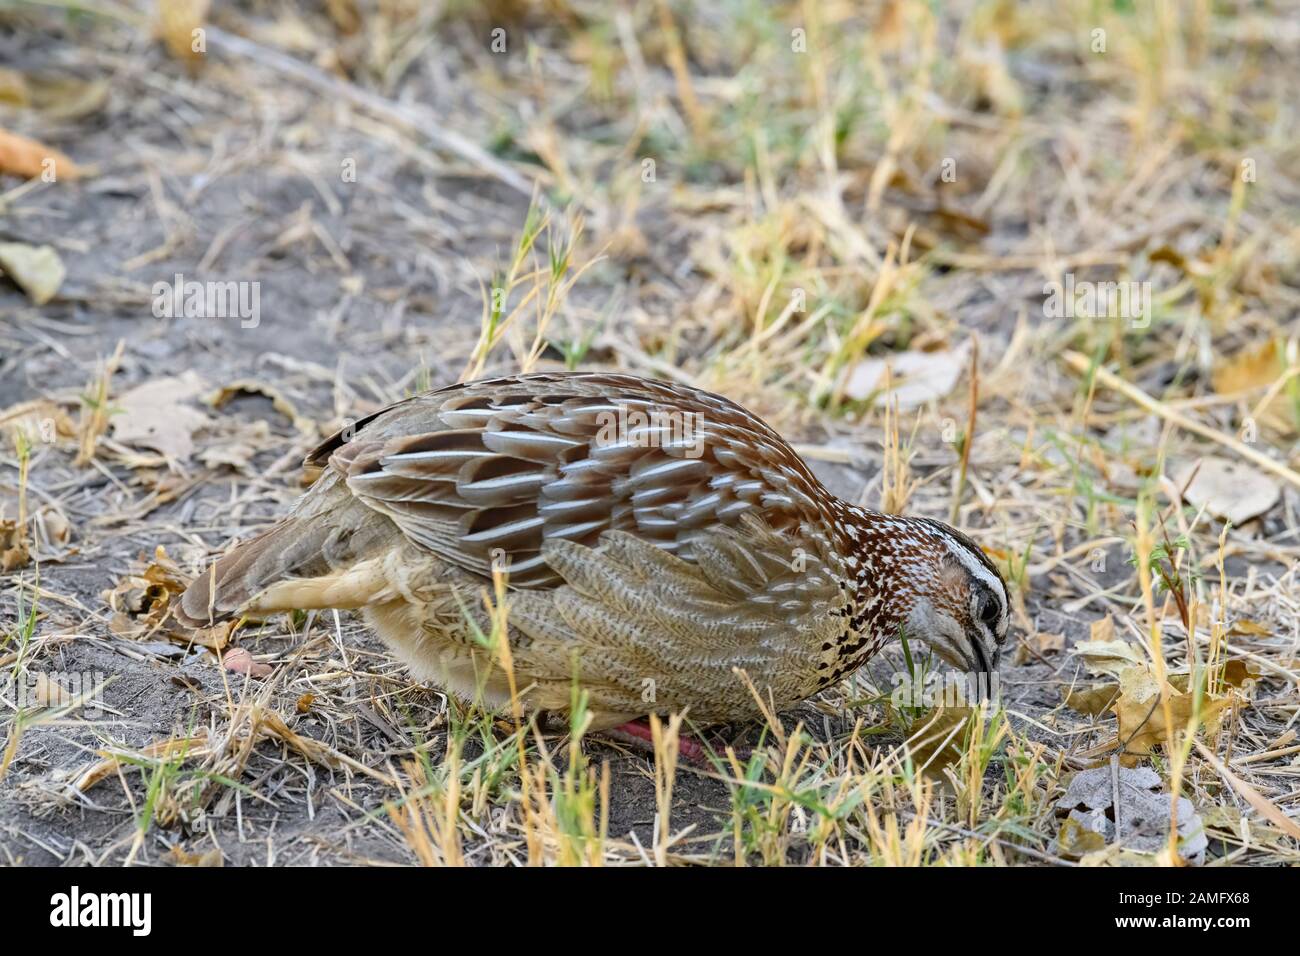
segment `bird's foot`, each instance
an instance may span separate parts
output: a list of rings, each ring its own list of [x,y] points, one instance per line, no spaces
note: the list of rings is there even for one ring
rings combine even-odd
[[[603,732],[604,735],[631,745],[642,751],[654,756],[654,735],[648,719],[639,718]],[[725,752],[725,748],[711,748],[697,737],[689,734],[678,734],[678,756],[695,767],[711,767],[713,755],[719,752]],[[737,759],[749,760],[752,751],[748,748],[736,748]]]

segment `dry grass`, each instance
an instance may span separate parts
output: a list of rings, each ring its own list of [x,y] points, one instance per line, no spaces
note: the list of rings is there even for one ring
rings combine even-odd
[[[0,41],[19,70],[113,79],[109,104],[74,120],[14,107],[0,121],[95,168],[104,187],[0,183],[4,240],[54,243],[71,267],[63,295],[40,309],[0,291],[3,406],[39,397],[82,418],[74,434],[3,454],[2,512],[33,545],[33,563],[5,580],[0,666],[15,677],[80,670],[111,671],[103,712],[0,695],[0,851],[6,861],[506,864],[1065,865],[1056,806],[1072,773],[1091,766],[1148,765],[1202,814],[1214,865],[1300,862],[1300,618],[1297,426],[1300,422],[1300,255],[1295,4],[1041,2],[686,4],[449,4],[443,11],[402,0],[384,4],[222,5],[205,56],[175,60],[147,39],[152,16],[143,4],[24,4],[0,13]],[[415,683],[346,616],[321,615],[239,631],[233,639],[269,671],[249,680],[165,628],[166,582],[142,588],[123,618],[103,598],[163,542],[184,579],[236,534],[247,535],[300,489],[297,462],[319,435],[410,391],[480,373],[562,365],[618,368],[695,383],[743,402],[789,436],[836,491],[870,505],[952,519],[1000,561],[1015,589],[1017,649],[1002,675],[1000,706],[963,720],[890,702],[900,647],[793,714],[769,714],[701,771],[678,761],[679,718],[656,727],[653,760],[587,739],[581,698],[563,728],[456,704]],[[117,399],[132,386],[198,367],[215,387],[252,378],[287,402],[213,414],[188,461],[171,461],[113,438]],[[1109,617],[1160,687],[1142,727],[1074,709],[1065,698],[1096,678],[1073,650]],[[266,282],[262,328],[153,318],[148,289],[177,271]],[[1182,468],[1208,455],[1230,459],[1279,486],[1279,502],[1236,528],[1191,501]],[[859,395],[851,379],[862,358],[952,351],[979,336],[953,389],[909,407],[895,381]],[[1146,315],[1062,315],[1045,302],[1045,283],[1150,282]],[[1179,862],[1173,843],[1141,858],[1118,846],[1093,848],[1082,863]],[[64,541],[36,527],[52,511],[72,525]],[[1131,750],[1154,727],[1151,753]]]

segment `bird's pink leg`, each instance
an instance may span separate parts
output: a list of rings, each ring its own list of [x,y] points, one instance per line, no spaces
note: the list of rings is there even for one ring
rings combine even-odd
[[[678,754],[692,764],[703,766],[709,766],[708,750],[700,741],[688,734],[678,734]],[[648,744],[651,753],[653,753],[653,732],[647,718],[640,718],[620,725],[612,729],[613,733],[625,735]]]

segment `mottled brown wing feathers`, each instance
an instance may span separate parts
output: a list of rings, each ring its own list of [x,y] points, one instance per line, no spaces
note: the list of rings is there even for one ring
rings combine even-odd
[[[595,546],[605,530],[624,530],[687,558],[697,530],[717,524],[734,525],[742,515],[760,507],[779,529],[817,518],[811,476],[776,433],[726,400],[691,389],[622,376],[547,374],[463,385],[415,398],[375,418],[350,442],[335,446],[328,460],[360,501],[391,518],[410,540],[467,570],[487,575],[495,558],[508,561],[514,587],[551,587],[560,580],[541,554],[545,540],[567,540]]]
[[[326,471],[288,520],[294,531],[275,529],[275,548],[310,550],[326,543],[346,512],[354,535],[368,510],[388,517],[365,544],[391,540],[392,530],[457,567],[487,577],[495,560],[508,562],[510,584],[516,588],[548,588],[562,582],[544,547],[553,540],[603,548],[603,533],[620,530],[690,562],[702,528],[738,527],[745,516],[760,512],[779,546],[782,534],[802,526],[827,526],[815,479],[777,434],[728,400],[690,388],[614,374],[546,373],[458,385],[414,397],[360,421],[347,441],[342,433],[326,441],[307,458]],[[271,544],[250,542],[218,563],[221,607],[275,578],[269,559],[257,564],[252,549],[271,550]],[[772,572],[716,542],[707,544],[713,592],[729,599]],[[308,573],[309,563],[289,563],[281,576]],[[343,552],[364,556],[355,546]]]

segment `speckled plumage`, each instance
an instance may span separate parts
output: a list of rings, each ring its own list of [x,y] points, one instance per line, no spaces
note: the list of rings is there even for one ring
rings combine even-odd
[[[988,611],[988,640],[935,648],[960,663],[988,669],[1006,632],[1006,595],[1000,577],[972,542],[937,522],[869,513],[831,496],[778,434],[733,402],[695,389],[613,373],[542,373],[451,386],[400,402],[323,443],[306,461],[323,473],[281,524],[225,555],[186,592],[176,615],[191,626],[240,613],[258,616],[296,608],[358,608],[417,676],[460,696],[499,706],[509,697],[505,676],[476,635],[492,630],[485,602],[494,565],[507,573],[509,637],[516,682],[526,706],[567,710],[575,674],[588,692],[597,727],[612,726],[648,713],[684,710],[704,723],[746,719],[758,710],[736,667],[782,709],[855,671],[902,627],[937,620],[955,634]]]

